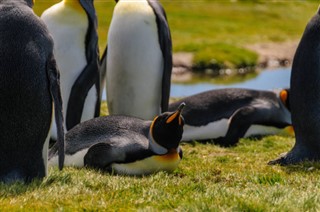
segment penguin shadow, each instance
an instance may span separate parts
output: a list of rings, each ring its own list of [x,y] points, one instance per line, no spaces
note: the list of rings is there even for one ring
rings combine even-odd
[[[33,181],[27,184],[25,182],[21,181],[17,181],[10,183],[8,183],[0,182],[0,197],[2,198],[13,197],[11,196],[17,197],[21,195],[23,195],[28,192],[31,192],[38,189],[42,186],[43,180],[41,179],[34,179]]]
[[[288,174],[295,173],[312,174],[315,172],[319,172],[320,170],[320,163],[316,161],[303,161],[305,162],[301,162],[296,164],[282,165],[280,165],[280,168]],[[285,154],[284,152],[283,154]]]

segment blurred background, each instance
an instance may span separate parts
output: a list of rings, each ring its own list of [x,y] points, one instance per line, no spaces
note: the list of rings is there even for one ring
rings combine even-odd
[[[272,1],[242,0],[162,0],[161,2],[166,11],[172,35],[174,59],[174,66],[172,80],[171,97],[178,97],[186,96],[206,90],[227,87],[239,87],[261,89],[273,89],[289,86],[292,59],[299,40],[309,19],[314,15],[319,5],[319,1],[293,0]],[[99,47],[101,56],[106,46],[108,29],[112,16],[115,0],[94,0],[98,18]],[[34,10],[40,16],[45,9],[60,1],[58,0],[36,0]]]

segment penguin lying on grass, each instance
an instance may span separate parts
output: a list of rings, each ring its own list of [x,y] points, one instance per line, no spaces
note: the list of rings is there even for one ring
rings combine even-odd
[[[221,89],[208,91],[184,98],[169,105],[169,111],[171,111],[184,101],[187,105],[182,114],[185,119],[185,126],[182,141],[189,141],[193,140],[202,141],[207,141],[213,139],[213,142],[222,146],[231,146],[236,144],[240,138],[256,135],[262,135],[278,133],[284,128],[291,125],[291,116],[289,111],[290,107],[288,103],[288,89],[282,91],[278,94],[271,91],[263,91],[244,89],[230,89]]]
[[[65,165],[70,166],[82,167],[85,166],[119,174],[134,175],[143,175],[153,173],[159,171],[173,171],[178,165],[182,157],[182,151],[179,146],[183,131],[184,120],[181,114],[183,108],[185,104],[181,103],[176,111],[172,112],[165,112],[158,116],[152,121],[147,121],[132,117],[112,115],[104,117],[97,118],[81,123],[68,132],[66,136]],[[49,156],[49,165],[57,165],[57,149],[55,144],[50,151]]]

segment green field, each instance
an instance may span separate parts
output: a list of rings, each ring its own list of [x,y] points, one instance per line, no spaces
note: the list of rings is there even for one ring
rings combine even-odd
[[[168,0],[163,0],[162,3],[167,13],[168,19],[172,34],[173,46],[174,52],[183,51],[195,53],[194,64],[198,67],[225,67],[236,68],[256,65],[257,57],[256,53],[250,51],[245,48],[248,44],[267,42],[281,42],[294,40],[295,41],[300,38],[306,24],[311,17],[317,10],[319,3],[316,1],[301,1],[297,0],[289,1],[249,1],[250,0],[232,2],[228,0],[186,0],[182,1]],[[112,15],[113,8],[115,4],[113,0],[95,0],[95,6],[97,11],[99,24],[99,46],[102,53],[107,43],[107,34]],[[35,9],[36,13],[40,15],[43,11],[58,0],[47,0],[46,1],[36,0]]]

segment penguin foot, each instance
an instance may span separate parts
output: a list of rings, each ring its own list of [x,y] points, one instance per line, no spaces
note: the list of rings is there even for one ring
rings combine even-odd
[[[278,159],[272,160],[268,162],[268,165],[279,165],[284,166],[297,164],[308,161],[311,162],[320,161],[320,157],[317,155],[315,155],[311,152],[308,153],[310,154],[306,154],[304,151],[304,154],[300,154],[302,153],[295,151],[291,151],[287,153],[282,153]]]
[[[285,152],[285,153],[280,154],[280,157],[276,159],[272,160],[268,162],[268,165],[280,165],[282,166],[287,165],[289,164],[286,156],[287,156],[288,153]]]
[[[213,139],[213,143],[222,147],[231,147],[236,145],[237,144],[237,140],[236,142],[234,141],[232,141],[228,139],[225,138],[227,137],[219,137],[215,139]]]

